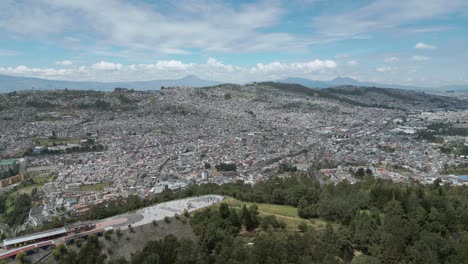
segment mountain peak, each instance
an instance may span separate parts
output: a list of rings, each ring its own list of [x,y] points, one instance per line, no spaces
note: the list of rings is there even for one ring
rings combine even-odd
[[[184,77],[179,80],[201,80],[198,76],[194,75],[188,75]]]
[[[352,78],[348,77],[337,76],[339,77],[337,77],[330,81],[333,81],[331,82],[340,81],[350,81],[354,82],[358,81]]]
[[[339,76],[333,79],[328,82],[329,83],[332,85],[359,85],[362,83],[358,81],[349,77],[343,77]]]

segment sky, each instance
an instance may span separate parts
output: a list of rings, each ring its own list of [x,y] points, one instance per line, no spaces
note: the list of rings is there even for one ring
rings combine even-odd
[[[328,80],[340,76],[354,78],[361,81],[433,87],[456,84],[468,85],[468,0],[311,0],[270,1],[158,0],[0,0],[0,74],[77,81],[132,81],[181,78],[188,75],[195,75],[201,78],[225,82],[243,83],[252,81],[277,80],[291,76],[319,80]]]

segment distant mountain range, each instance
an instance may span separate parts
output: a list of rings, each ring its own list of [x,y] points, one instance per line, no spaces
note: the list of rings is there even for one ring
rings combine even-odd
[[[468,91],[468,85],[451,85],[449,86],[445,86],[441,87],[442,90],[447,91]]]
[[[53,90],[60,89],[83,90],[91,90],[110,91],[117,87],[139,90],[158,90],[162,87],[181,86],[200,87],[211,86],[221,84],[220,82],[204,80],[192,75],[180,79],[168,80],[155,80],[147,81],[125,82],[85,82],[63,81],[51,80],[27,77],[19,77],[3,75],[0,75],[0,92],[4,92],[28,90],[36,89],[37,90]]]
[[[289,77],[285,79],[279,80],[277,82],[289,83],[293,83],[300,84],[307,87],[314,88],[328,88],[330,87],[348,85],[362,87],[370,87],[391,88],[409,90],[437,90],[432,88],[412,86],[408,86],[395,84],[385,84],[370,82],[363,82],[347,77],[338,77],[334,79],[327,81],[322,81],[312,80],[304,78],[294,77]],[[462,89],[461,85],[458,90],[464,90],[468,90],[468,85]],[[443,89],[444,92],[447,89]]]
[[[221,82],[201,79],[196,76],[192,75],[180,79],[166,80],[134,81],[135,82],[85,82],[52,80],[28,77],[19,77],[4,75],[0,75],[0,92],[4,92],[30,90],[34,89],[39,90],[74,89],[75,90],[92,90],[109,91],[118,87],[139,90],[159,90],[162,86],[167,87],[178,87],[182,86],[195,87],[201,87],[212,86],[221,84]],[[468,85],[460,85],[446,86],[438,88],[432,88],[400,85],[396,84],[385,84],[369,82],[363,82],[347,77],[338,77],[334,79],[326,81],[313,80],[297,77],[289,77],[276,81],[283,83],[290,83],[299,84],[311,88],[326,88],[347,85],[362,87],[368,87],[391,88],[409,90],[446,91],[468,91]]]

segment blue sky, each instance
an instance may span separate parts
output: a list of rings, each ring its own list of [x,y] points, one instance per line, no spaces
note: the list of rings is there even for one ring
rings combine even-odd
[[[322,80],[326,80],[341,76],[348,76],[359,80],[434,87],[453,84],[468,84],[468,0],[357,0],[238,1],[184,0],[177,1],[161,0],[0,0],[0,74],[46,78],[50,79],[108,81],[171,79],[193,74],[203,78],[237,83],[265,80],[275,80],[291,76]]]

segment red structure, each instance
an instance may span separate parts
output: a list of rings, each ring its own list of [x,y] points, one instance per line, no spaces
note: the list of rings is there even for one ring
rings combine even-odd
[[[23,247],[13,249],[6,252],[2,254],[0,254],[0,260],[3,260],[8,259],[13,260],[15,259],[17,254],[21,252],[23,252],[27,255],[29,255],[37,253],[40,249],[47,250],[55,246],[54,242],[51,240],[43,242],[42,242],[25,246]]]

